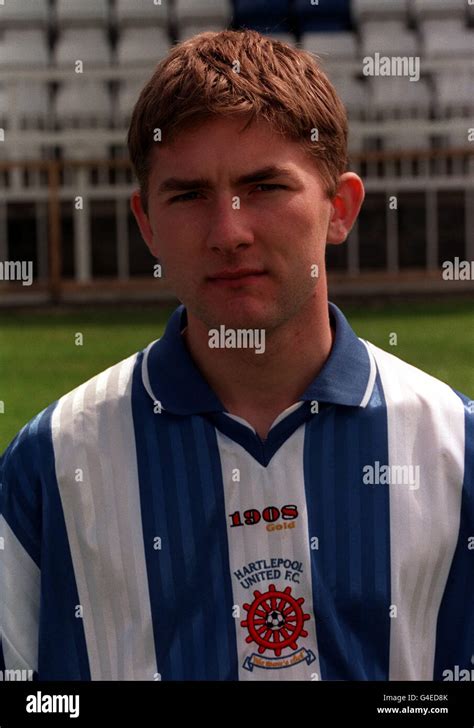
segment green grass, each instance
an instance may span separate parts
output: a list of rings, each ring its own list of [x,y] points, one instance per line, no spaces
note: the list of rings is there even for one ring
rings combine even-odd
[[[0,453],[16,433],[29,419],[59,397],[104,369],[146,346],[150,341],[159,338],[174,306],[168,309],[98,309],[94,312],[77,310],[71,313],[64,311],[31,313],[27,311],[15,312],[0,312],[0,398],[4,403],[4,414],[0,414]],[[83,336],[83,346],[75,346],[75,335],[79,331]]]
[[[352,326],[358,335],[415,366],[429,373],[470,397],[474,397],[474,306],[472,302],[464,300],[439,303],[400,303],[373,310],[351,307],[342,307]],[[390,345],[390,333],[397,333],[397,345]]]
[[[111,309],[29,312],[0,312],[0,401],[4,402],[4,413],[0,415],[0,452],[29,419],[63,394],[114,363],[141,349],[147,344],[160,336],[174,306],[169,308]],[[375,307],[340,305],[358,335],[446,382],[470,397],[474,397],[474,307],[471,301],[448,301],[441,303],[398,303]],[[75,332],[83,333],[84,346],[75,346]],[[391,333],[397,333],[398,341],[396,347],[389,344]]]

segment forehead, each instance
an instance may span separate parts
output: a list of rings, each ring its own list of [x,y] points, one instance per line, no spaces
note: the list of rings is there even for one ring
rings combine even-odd
[[[266,120],[256,120],[243,131],[246,119],[241,117],[232,119],[222,118],[213,118],[181,131],[173,141],[167,144],[163,137],[163,147],[157,142],[152,150],[150,173],[155,179],[160,179],[172,172],[179,172],[188,175],[227,171],[235,173],[271,164],[285,164],[292,167],[297,174],[298,170],[311,172],[314,176],[314,162],[298,142],[288,138],[275,131]]]

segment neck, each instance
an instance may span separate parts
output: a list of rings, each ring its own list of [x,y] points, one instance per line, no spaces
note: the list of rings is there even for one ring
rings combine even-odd
[[[209,348],[209,328],[201,321],[188,312],[188,325],[183,334],[190,353],[201,372],[228,412],[245,417],[252,413],[267,413],[271,420],[272,413],[278,414],[298,400],[323,366],[330,353],[334,338],[329,319],[327,297],[315,296],[290,320],[266,335],[264,352],[257,354],[253,349],[231,348]]]

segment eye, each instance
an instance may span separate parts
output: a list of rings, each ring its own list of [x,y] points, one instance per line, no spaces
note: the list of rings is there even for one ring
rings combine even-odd
[[[275,189],[284,189],[284,187],[283,185],[273,184],[267,184],[261,183],[256,186],[258,187],[264,187],[269,188],[269,191]]]
[[[200,194],[196,191],[190,191],[192,192],[185,193],[174,197],[169,200],[170,204],[171,203],[178,201],[184,201],[189,200],[189,195],[193,195]]]
[[[196,198],[190,198],[190,195],[199,195],[200,193],[196,191],[189,191],[191,192],[181,194],[170,199],[169,202],[170,204],[176,202],[193,201],[191,200]],[[262,191],[271,191],[275,189],[285,189],[284,185],[274,184],[269,184],[261,183],[257,185],[256,184],[256,188],[261,187],[268,189]]]

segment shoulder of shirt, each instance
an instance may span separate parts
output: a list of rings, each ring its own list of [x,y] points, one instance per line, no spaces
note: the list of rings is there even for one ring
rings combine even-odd
[[[374,357],[379,373],[384,369],[387,374],[386,379],[383,383],[384,389],[389,387],[395,399],[415,399],[435,409],[440,406],[441,400],[446,407],[452,402],[453,407],[459,408],[459,400],[461,400],[467,416],[474,417],[474,400],[467,395],[459,391],[449,384],[393,354],[365,340],[364,341],[370,352]]]
[[[0,457],[0,472],[5,469],[10,461],[20,459],[28,468],[33,466],[33,462],[38,460],[40,450],[51,446],[51,432],[54,421],[59,412],[68,412],[70,417],[63,417],[61,424],[61,436],[67,436],[79,419],[85,420],[92,410],[96,413],[101,410],[113,409],[130,397],[134,368],[139,357],[143,354],[143,350],[135,353],[100,372],[63,395],[41,411],[23,426],[11,441]]]

